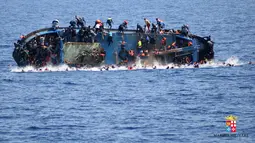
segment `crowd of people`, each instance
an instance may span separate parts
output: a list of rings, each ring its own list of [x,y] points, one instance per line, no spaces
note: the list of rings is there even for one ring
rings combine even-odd
[[[122,41],[120,50],[118,54],[118,57],[122,63],[127,61],[134,60],[136,55],[143,59],[148,57],[152,53],[157,54],[161,51],[169,50],[184,46],[185,45],[178,42],[174,42],[168,46],[166,37],[162,37],[161,42],[160,40],[160,45],[154,48],[149,48],[151,47],[147,45],[155,45],[157,40],[154,36],[150,36],[150,33],[157,33],[158,35],[170,33],[183,34],[181,35],[188,36],[189,34],[189,29],[188,25],[183,25],[180,30],[166,30],[163,20],[156,18],[155,24],[146,18],[144,18],[144,24],[143,28],[138,22],[136,32],[140,34],[147,35],[145,36],[141,36],[137,43],[137,47],[134,52],[134,50],[126,50],[125,45],[125,41]],[[113,35],[110,30],[105,33],[104,29],[107,25],[108,29],[112,29],[114,23],[111,17],[107,18],[106,25],[101,20],[97,19],[92,27],[86,26],[86,22],[83,17],[75,16],[74,20],[70,21],[70,26],[65,30],[64,37],[65,42],[92,42],[90,43],[96,42],[95,39],[96,35],[100,32],[107,36],[108,46],[113,45]],[[128,22],[129,21],[125,20],[119,25],[118,30],[122,34],[128,27]],[[58,21],[54,20],[52,23],[54,29],[58,25]],[[193,42],[189,42],[187,46],[191,46]],[[79,30],[77,33],[77,27]]]
[[[162,19],[157,18],[155,19],[155,23],[152,23],[149,19],[145,18],[144,19],[144,26],[141,26],[138,22],[136,32],[141,33],[157,33],[161,34],[169,32],[173,32],[178,34],[182,34],[186,36],[188,36],[189,32],[189,26],[187,25],[183,25],[181,28],[181,30],[173,31],[175,30],[169,30],[165,29],[165,24]],[[114,23],[112,17],[108,17],[105,23],[103,22],[99,19],[96,20],[94,26],[90,28],[96,33],[101,32],[103,32],[104,28],[112,29]],[[86,22],[84,18],[76,15],[74,19],[75,20],[70,21],[70,28],[78,28],[89,27],[91,26],[86,26]],[[128,27],[128,21],[126,20],[124,20],[118,27],[119,32],[124,32]],[[58,20],[54,20],[52,23],[52,27],[55,28],[59,27],[59,22]],[[105,24],[106,22],[106,26]]]
[[[26,45],[26,50],[24,50],[27,56],[27,62],[34,65],[43,66],[50,62],[54,64],[59,64],[59,46],[60,38],[64,42],[79,42],[92,43],[97,42],[95,38],[98,33],[100,32],[104,33],[103,36],[107,35],[108,46],[114,43],[113,39],[113,35],[110,30],[105,32],[105,25],[108,29],[112,29],[114,23],[111,17],[107,18],[106,25],[101,20],[97,19],[92,27],[90,26],[86,26],[86,22],[84,18],[79,16],[75,16],[73,20],[70,21],[70,25],[66,28],[61,36],[57,34],[51,34],[42,36],[38,36],[29,41]],[[137,42],[137,48],[130,50],[126,50],[125,46],[126,44],[124,40],[121,42],[121,46],[118,55],[120,62],[126,62],[135,60],[137,56],[141,58],[145,58],[154,52],[157,54],[157,52],[171,49],[179,47],[175,42],[168,46],[166,37],[162,37],[160,44],[157,48],[153,48],[147,45],[156,45],[157,38],[148,33],[154,33],[161,34],[169,32],[180,34],[187,36],[189,33],[189,26],[185,25],[179,30],[176,31],[172,30],[166,30],[163,20],[156,18],[156,23],[152,23],[148,18],[144,18],[144,26],[141,26],[138,22],[136,32],[140,34],[144,33]],[[118,26],[118,31],[123,34],[128,27],[128,22],[129,21],[125,20]],[[59,28],[59,22],[57,19],[52,21],[52,28],[55,29]],[[20,42],[25,38],[26,37],[21,37]]]
[[[57,34],[51,34],[43,36],[38,36],[30,40],[30,41],[26,43],[25,48],[19,48],[19,50],[23,50],[18,52],[22,53],[19,58],[17,56],[15,60],[21,60],[16,63],[21,63],[22,60],[22,63],[22,64],[27,65],[27,64],[34,65],[38,67],[44,66],[48,64],[46,63],[50,63],[54,65],[58,65],[60,61],[59,58],[59,52],[60,50],[59,45],[60,39]],[[21,46],[22,42],[26,38],[25,36],[21,36],[21,39],[17,42],[19,43],[15,43],[15,47],[17,47]]]

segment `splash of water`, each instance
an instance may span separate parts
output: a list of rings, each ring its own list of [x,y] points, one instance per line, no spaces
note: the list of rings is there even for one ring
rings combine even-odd
[[[67,65],[51,66],[51,65],[39,68],[36,68],[32,66],[20,67],[10,67],[10,71],[13,72],[52,72],[71,71],[109,71],[128,70],[142,70],[146,69],[150,70],[155,69],[169,69],[190,68],[194,68],[194,66],[193,64],[187,65],[180,65],[171,63],[167,65],[163,65],[155,61],[154,61],[152,65],[146,65],[148,66],[143,65],[139,59],[138,59],[135,64],[128,66],[118,66],[114,65],[110,66],[92,67],[94,68],[82,67],[78,68],[74,67],[70,67]],[[241,62],[240,62],[238,58],[233,56],[224,61],[208,61],[207,63],[199,65],[199,68],[214,68],[228,66],[239,66],[245,64]]]

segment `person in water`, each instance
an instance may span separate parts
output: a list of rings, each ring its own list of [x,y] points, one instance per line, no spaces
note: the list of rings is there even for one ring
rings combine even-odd
[[[123,33],[125,28],[126,30],[127,28],[127,24],[129,23],[125,20],[120,26],[119,24],[119,29],[118,27],[119,32]]]
[[[110,30],[112,27],[113,22],[114,23],[111,17],[109,17],[106,22],[106,23],[109,27]]]

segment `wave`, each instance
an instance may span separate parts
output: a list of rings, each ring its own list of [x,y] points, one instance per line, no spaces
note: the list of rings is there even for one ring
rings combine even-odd
[[[97,67],[90,68],[86,67],[82,67],[78,68],[74,67],[69,67],[68,65],[62,64],[64,65],[55,66],[51,66],[51,65],[39,68],[36,68],[32,66],[20,67],[14,67],[10,66],[10,71],[13,72],[52,72],[71,71],[111,71],[130,70],[143,70],[162,69],[177,69],[194,68],[198,68],[192,64],[188,65],[187,64],[185,65],[171,64],[165,65],[159,64],[161,63],[154,62],[153,65],[148,66],[144,66],[139,59],[135,64],[128,66],[120,66],[112,65]],[[224,61],[208,61],[204,64],[198,64],[198,67],[201,68],[214,68],[219,67],[234,66],[238,66],[246,64],[244,62],[240,62],[238,58],[233,56]]]

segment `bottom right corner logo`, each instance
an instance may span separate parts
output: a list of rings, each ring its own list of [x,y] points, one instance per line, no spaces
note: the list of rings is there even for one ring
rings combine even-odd
[[[230,116],[225,117],[226,121],[226,131],[228,132],[232,132],[233,133],[237,131],[237,127],[236,124],[237,120],[237,116],[232,115],[228,115]]]

